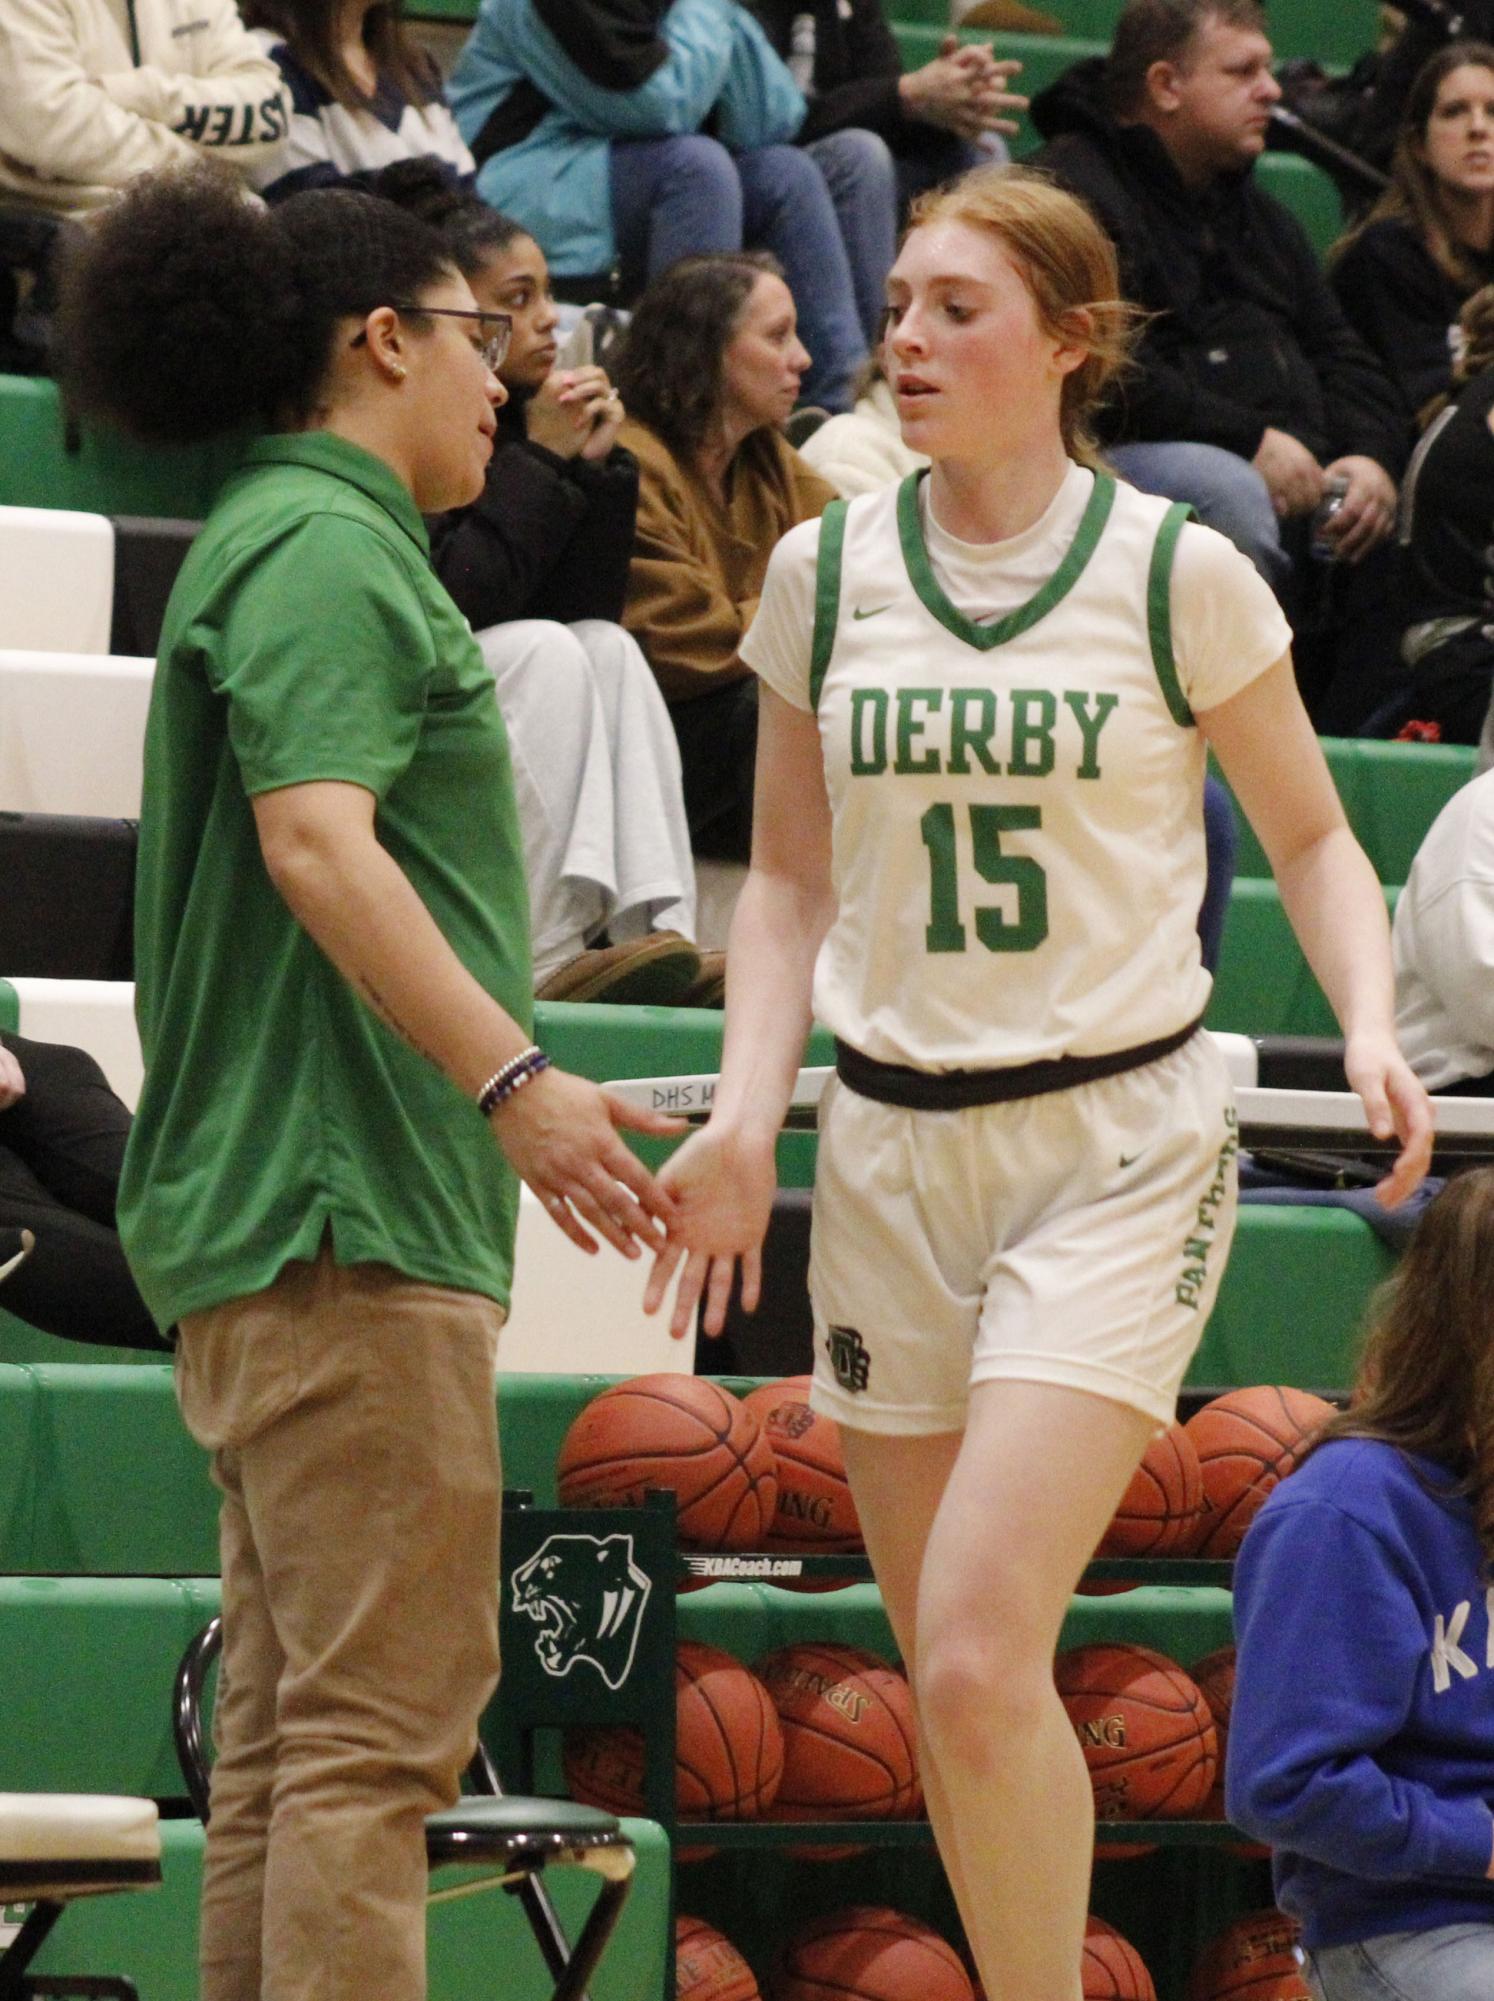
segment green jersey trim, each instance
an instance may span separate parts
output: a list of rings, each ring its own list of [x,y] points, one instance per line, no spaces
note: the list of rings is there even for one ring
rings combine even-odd
[[[1192,508],[1180,501],[1169,507],[1158,531],[1149,570],[1147,590],[1147,615],[1153,661],[1161,691],[1172,717],[1180,727],[1194,727],[1195,719],[1178,678],[1172,639],[1170,596],[1172,566],[1180,533],[1192,516]]]
[[[908,475],[898,490],[897,509],[899,538],[908,575],[920,600],[935,618],[956,637],[979,650],[989,650],[1026,632],[1060,603],[1073,588],[1094,553],[1115,500],[1115,478],[1099,473],[1073,540],[1061,563],[1040,590],[1023,605],[991,624],[976,624],[956,607],[941,588],[927,552],[918,502],[919,481],[927,475],[921,471]]]
[[[842,558],[848,502],[838,499],[828,503],[821,518],[821,529],[816,568],[816,595],[809,684],[810,708],[816,712],[833,651],[838,621],[841,590]]]

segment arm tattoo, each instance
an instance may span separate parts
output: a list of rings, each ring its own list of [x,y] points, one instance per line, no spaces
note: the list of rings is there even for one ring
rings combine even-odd
[[[360,973],[355,976],[355,985],[362,998],[379,1019],[418,1054],[444,1073],[444,1067],[432,1051],[396,1014],[393,1009],[365,975]]]

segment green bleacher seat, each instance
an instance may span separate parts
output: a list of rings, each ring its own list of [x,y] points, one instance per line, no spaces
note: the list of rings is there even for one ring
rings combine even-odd
[[[1347,816],[1383,884],[1403,885],[1417,850],[1442,806],[1476,774],[1477,751],[1472,747],[1326,738],[1320,740]],[[1266,858],[1242,813],[1237,813],[1241,836],[1236,865],[1237,878],[1269,875]]]
[[[1278,58],[1311,56],[1328,68],[1350,66],[1376,42],[1379,30],[1377,0],[1275,0],[1268,9],[1273,47]],[[1065,38],[1094,39],[1108,45],[1124,0],[1035,0],[1035,4],[1061,22]],[[948,0],[887,0],[887,15],[896,22],[940,25],[949,19]],[[415,0],[417,12],[434,14],[461,0]],[[1000,53],[1008,53],[1008,43],[1021,38],[997,34]]]
[[[84,429],[77,450],[70,449],[57,384],[43,378],[0,375],[0,504],[77,509],[98,513],[200,519],[240,454],[239,440],[221,440],[202,447],[149,449],[98,429]]]
[[[1277,887],[1270,878],[1241,877],[1233,883],[1219,966],[1205,1021],[1209,1028],[1252,1035],[1336,1036],[1340,1031],[1327,1001],[1310,972],[1284,912]],[[1386,887],[1387,906],[1393,911],[1396,887]]]

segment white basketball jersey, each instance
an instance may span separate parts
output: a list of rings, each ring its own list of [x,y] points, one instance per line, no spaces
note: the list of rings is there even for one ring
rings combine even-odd
[[[818,715],[833,822],[833,869],[838,911],[815,968],[815,1014],[845,1041],[876,1059],[933,1069],[1001,1067],[1054,1057],[1101,1055],[1166,1036],[1202,1013],[1210,990],[1195,929],[1205,881],[1202,793],[1206,752],[1178,680],[1171,647],[1169,589],[1172,555],[1188,510],[1099,476],[1070,549],[1046,585],[1022,607],[989,624],[974,624],[946,597],[927,555],[915,474],[897,487],[829,507],[821,526],[811,690]]]

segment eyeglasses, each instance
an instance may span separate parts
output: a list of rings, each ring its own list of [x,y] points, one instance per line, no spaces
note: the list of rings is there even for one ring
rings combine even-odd
[[[489,328],[479,351],[487,369],[496,374],[502,366],[510,347],[513,327],[512,317],[506,313],[473,309],[439,308],[413,303],[390,302],[392,310],[414,316],[459,318],[478,321],[485,329]],[[366,330],[360,330],[350,344],[354,348],[366,342]]]

